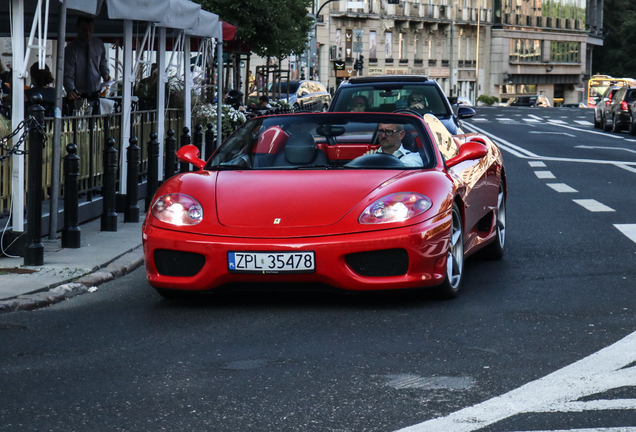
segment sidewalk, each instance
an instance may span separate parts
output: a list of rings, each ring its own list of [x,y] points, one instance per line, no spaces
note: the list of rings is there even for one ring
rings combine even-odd
[[[61,233],[58,231],[58,239],[53,241],[43,237],[44,253],[43,266],[24,266],[24,258],[0,257],[0,313],[22,310],[30,310],[40,308],[89,291],[95,286],[128,273],[143,264],[142,237],[141,227],[146,214],[142,212],[139,223],[123,223],[123,214],[118,214],[117,232],[100,232],[100,218],[81,224],[81,247],[74,249],[61,247]]]

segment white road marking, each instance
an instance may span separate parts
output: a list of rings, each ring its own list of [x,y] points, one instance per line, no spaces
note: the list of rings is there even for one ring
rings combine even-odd
[[[549,171],[535,171],[535,175],[540,179],[552,179],[557,178]]]
[[[536,119],[524,118],[523,121],[531,123],[540,123],[541,121]]]
[[[580,146],[576,146],[573,148],[592,149],[615,150],[620,150],[629,152],[634,153],[636,153],[636,151],[632,149],[627,148],[613,147],[594,146],[578,145]]]
[[[540,161],[530,161],[528,162],[530,166],[531,167],[546,167],[545,163]]]
[[[490,121],[486,118],[473,118],[472,121],[486,121],[484,122]]]
[[[612,427],[610,428],[594,428],[576,429],[560,430],[556,430],[528,431],[524,432],[636,432],[636,427]]]
[[[542,121],[544,121],[544,118],[531,114],[529,114],[528,117],[536,119]]]
[[[500,148],[518,157],[528,159],[539,159],[549,161],[587,163],[596,164],[632,166],[636,165],[636,161],[631,162],[606,160],[590,159],[567,158],[543,156],[537,155],[519,146],[513,144],[493,134],[473,125],[469,125],[467,129],[477,132],[487,136],[496,142]],[[571,128],[578,131],[585,131],[581,129]]]
[[[568,123],[562,120],[548,119],[548,122],[552,124],[567,125]]]
[[[536,131],[531,131],[528,133],[535,134],[539,134],[543,135],[548,134],[561,135],[565,135],[571,137],[576,137],[576,135],[571,134],[563,132],[554,132]]]
[[[633,167],[623,164],[618,163],[614,165],[625,170],[636,173],[636,168],[634,167]]]
[[[551,187],[551,188],[560,193],[577,193],[578,191],[564,183],[548,183],[547,186]]]
[[[636,224],[614,224],[614,226],[618,229],[631,240],[636,243]]]
[[[475,431],[516,415],[526,413],[569,412],[581,409],[603,410],[610,409],[636,410],[636,399],[626,399],[599,400],[587,402],[577,402],[582,398],[597,394],[601,394],[615,388],[636,386],[636,366],[632,365],[636,359],[636,331],[621,340],[589,356],[533,382],[528,383],[505,394],[455,412],[443,417],[433,419],[399,430],[399,432],[468,432]],[[620,432],[636,432],[636,427],[584,429],[578,431]]]
[[[593,123],[586,120],[574,120],[575,123],[586,126],[593,126]]]
[[[615,210],[593,199],[574,199],[573,201],[583,207],[592,212],[614,212]]]
[[[503,121],[516,121],[510,118],[500,117],[499,117],[495,119],[498,119],[496,120]]]

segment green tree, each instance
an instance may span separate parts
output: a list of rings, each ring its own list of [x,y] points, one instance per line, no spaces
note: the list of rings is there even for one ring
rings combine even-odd
[[[249,46],[251,51],[262,57],[275,57],[281,59],[291,55],[303,53],[306,49],[308,38],[308,34],[311,29],[313,21],[307,14],[312,4],[312,0],[197,0],[204,9],[219,15],[222,20],[237,26],[237,39]]]
[[[632,0],[604,0],[604,34],[603,47],[594,47],[592,62],[592,73],[607,74],[616,77],[629,77],[636,78],[636,44],[632,41],[636,40],[636,3]]]

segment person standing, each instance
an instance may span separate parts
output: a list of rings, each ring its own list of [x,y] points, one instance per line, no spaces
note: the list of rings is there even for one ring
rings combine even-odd
[[[92,18],[80,16],[77,21],[77,36],[65,49],[64,85],[69,100],[74,101],[84,97],[93,107],[93,114],[99,114],[99,93],[102,79],[106,82],[111,80],[104,44],[100,39],[93,36],[94,30],[94,22]]]

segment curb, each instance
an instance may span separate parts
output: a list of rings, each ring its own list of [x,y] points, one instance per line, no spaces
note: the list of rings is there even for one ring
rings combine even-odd
[[[23,295],[10,299],[0,301],[0,314],[17,311],[28,311],[42,308],[71,298],[89,292],[95,292],[97,286],[125,275],[142,266],[144,262],[143,253],[141,246],[127,253],[116,259],[106,266],[93,273],[85,275],[71,282],[62,284],[47,291],[41,291]]]

